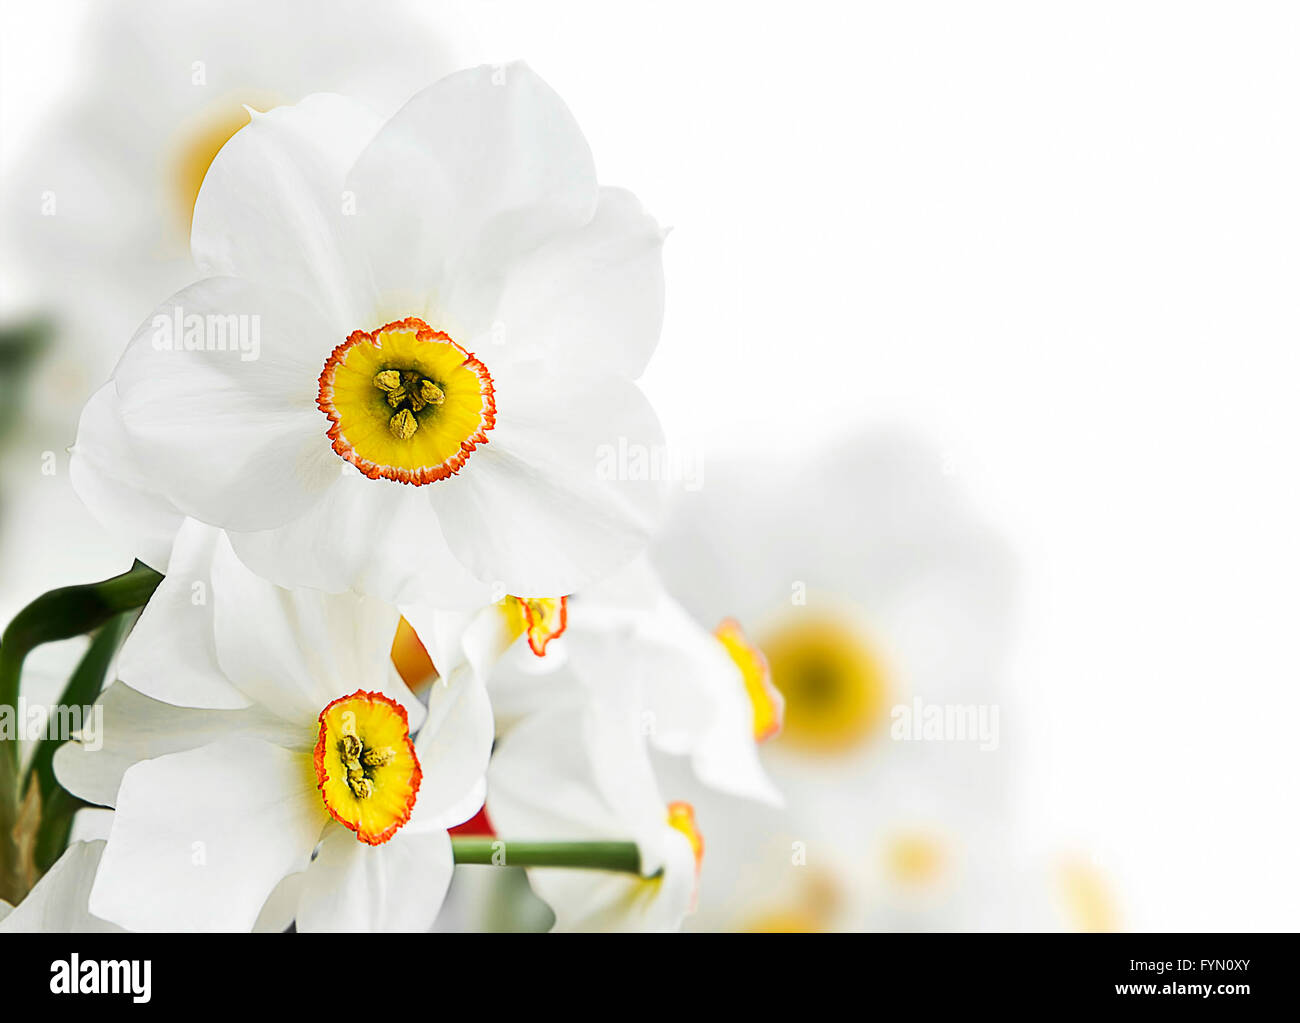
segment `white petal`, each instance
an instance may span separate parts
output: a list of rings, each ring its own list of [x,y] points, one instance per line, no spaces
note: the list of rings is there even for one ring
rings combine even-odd
[[[502,272],[513,258],[560,234],[579,228],[592,218],[598,196],[590,149],[561,99],[525,65],[473,68],[446,77],[412,99],[383,128],[358,159],[345,187],[356,197],[356,215],[347,219],[359,249],[368,256],[374,284],[391,319],[414,314],[459,338],[473,336],[494,307]]]
[[[318,378],[330,348],[331,328],[306,301],[233,278],[209,278],[184,289],[158,308],[136,333],[115,372],[122,421],[141,473],[179,509],[210,524],[241,530],[269,529],[302,514],[337,478],[339,462],[327,438],[328,421],[315,405]],[[176,336],[176,316],[195,324],[229,324],[229,317],[242,317],[241,347],[204,327],[193,351],[165,347],[186,342]]]
[[[122,928],[92,915],[87,908],[87,900],[105,845],[103,841],[71,843],[58,860],[15,909],[6,914],[0,911],[0,933],[120,933]]]
[[[695,885],[694,853],[684,836],[671,828],[634,720],[619,720],[579,707],[539,713],[519,723],[499,741],[489,774],[488,815],[503,840],[634,840],[640,848],[643,878],[597,872],[535,868],[528,871],[531,885],[556,913],[556,930],[673,930],[690,907]]]
[[[194,210],[191,244],[196,264],[208,274],[240,277],[292,292],[321,311],[333,331],[320,339],[324,347],[322,358],[351,331],[379,325],[361,322],[370,309],[350,247],[344,239],[344,180],[353,163],[380,126],[379,118],[362,105],[338,95],[316,94],[294,105],[252,114],[252,120],[227,142],[207,170]]]
[[[75,812],[69,834],[69,844],[76,842],[107,841],[112,825],[113,813],[111,809],[96,807],[86,807]]]
[[[411,824],[421,828],[449,828],[469,818],[453,819],[486,774],[494,737],[492,709],[483,683],[470,670],[462,670],[435,682],[429,692],[427,718],[414,743],[423,774]],[[474,807],[467,816],[472,816],[479,807]]]
[[[273,890],[264,904],[252,929],[254,933],[282,933],[294,922],[307,876],[307,871],[287,875]]]
[[[540,368],[526,379],[512,375],[498,390],[499,420],[488,444],[475,451],[460,474],[437,484],[430,495],[452,552],[480,579],[497,582],[505,592],[529,596],[567,594],[629,562],[643,548],[659,517],[663,495],[662,482],[652,478],[650,456],[664,448],[656,415],[636,386],[621,378],[579,379],[548,376]]]
[[[579,708],[593,703],[590,688],[576,676],[565,658],[555,658],[557,640],[553,642],[544,658],[537,658],[524,642],[513,649],[499,661],[491,675],[488,688],[499,736],[510,732],[520,723],[539,713],[567,708]]]
[[[76,740],[63,744],[54,755],[54,773],[62,786],[85,801],[102,806],[115,805],[123,774],[137,762],[195,748],[220,739],[238,736],[255,737],[284,746],[310,749],[317,737],[314,730],[304,732],[254,706],[244,710],[208,710],[177,707],[152,699],[119,682],[108,687],[96,705],[96,715],[102,707],[102,722],[96,717]]]
[[[655,857],[667,814],[635,719],[596,714],[588,707],[562,707],[523,719],[498,741],[488,773],[488,814],[500,836],[508,840],[631,840],[642,846],[642,868],[647,875],[660,867]]]
[[[312,590],[280,588],[254,574],[236,557],[223,536],[218,542],[213,564],[215,648],[223,672],[246,697],[289,721],[311,724],[330,701],[362,689],[384,692],[406,708],[412,731],[420,725],[425,711],[392,669],[391,647],[400,616],[393,606],[351,593],[327,594]]]
[[[482,775],[477,781],[458,801],[445,809],[438,817],[438,828],[450,829],[468,821],[479,813],[485,805],[487,785],[486,775]],[[432,830],[426,827],[417,827],[412,830]],[[416,824],[417,813],[412,817],[412,823]]]
[[[625,694],[635,693],[646,715],[651,742],[666,752],[689,755],[700,781],[724,792],[779,805],[782,799],[761,766],[753,733],[753,709],[738,669],[714,634],[703,628],[668,594],[646,560],[640,558],[627,569],[585,591],[572,605],[567,633],[572,668],[591,691],[601,697],[612,687]]]
[[[130,445],[121,420],[116,385],[110,381],[89,399],[82,412],[69,466],[72,484],[78,496],[110,533],[124,540],[140,560],[159,571],[166,570],[173,538],[184,517],[159,491],[142,470]]]
[[[221,535],[219,530],[187,518],[177,534],[171,557],[165,567],[166,574],[124,644],[118,662],[118,677],[140,693],[176,706],[227,709],[246,707],[250,701],[224,676],[217,659],[213,631],[212,560]]]
[[[328,832],[306,876],[297,916],[298,930],[306,932],[426,932],[432,927],[447,891],[453,868],[451,843],[445,831],[408,834],[406,827],[384,844],[374,847],[359,842],[349,830],[335,827]]]
[[[276,529],[253,533],[231,533],[231,542],[240,558],[257,573],[286,588],[303,586],[335,593],[351,589],[397,604],[420,602],[442,608],[475,607],[490,600],[490,586],[475,579],[450,553],[427,497],[416,488],[385,480],[371,480],[347,466],[322,498],[301,516]]]
[[[498,661],[519,638],[500,606],[494,601],[470,611],[452,611],[430,608],[427,604],[405,605],[401,610],[421,641],[441,676],[451,677],[467,666],[483,683],[489,679]]]
[[[123,778],[113,828],[90,898],[91,912],[132,929],[200,931],[250,930],[272,890],[286,876],[306,868],[327,817],[313,778],[309,756],[255,740],[223,740],[201,748],[137,763]]]
[[[491,368],[498,365],[497,353],[511,360],[545,359],[632,378],[639,376],[658,342],[663,316],[664,288],[662,253],[664,233],[630,192],[603,187],[595,217],[581,229],[555,239],[522,257],[508,270],[504,289],[488,335],[466,341]]]

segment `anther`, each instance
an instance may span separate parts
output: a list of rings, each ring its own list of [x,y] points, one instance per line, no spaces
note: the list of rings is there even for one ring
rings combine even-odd
[[[377,749],[366,749],[360,760],[364,765],[372,768],[386,766],[394,760],[396,755],[395,751],[389,747]]]
[[[359,799],[366,799],[374,794],[374,783],[358,769],[348,771],[348,784],[355,796]]]
[[[408,440],[414,435],[418,428],[418,423],[415,417],[409,409],[401,409],[389,420],[389,428],[394,437],[400,440]]]

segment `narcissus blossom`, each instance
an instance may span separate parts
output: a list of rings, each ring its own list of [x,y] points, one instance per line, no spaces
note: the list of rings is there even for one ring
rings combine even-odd
[[[688,803],[663,801],[633,715],[617,721],[587,705],[579,685],[551,686],[549,707],[515,721],[499,739],[489,773],[488,815],[499,834],[518,840],[565,841],[635,840],[641,855],[641,876],[589,870],[534,868],[528,871],[530,885],[555,913],[556,931],[670,931],[678,929],[694,903],[699,866],[705,855],[705,842]]]
[[[108,841],[89,901],[90,913],[134,930],[248,930],[267,915],[305,930],[419,930],[432,925],[450,879],[453,860],[447,831],[479,809],[493,729],[486,693],[470,671],[439,679],[422,705],[403,684],[389,658],[400,612],[372,598],[281,589],[254,575],[237,559],[223,533],[190,521],[178,539],[177,554],[190,550],[196,575],[171,574],[124,649],[118,673],[133,687],[118,682],[103,695],[103,748],[69,742],[56,754],[55,771],[61,785],[88,802],[116,808]]]
[[[18,468],[38,464],[49,451],[61,453],[56,477],[5,468],[5,543],[0,549],[0,623],[44,590],[78,579],[101,578],[120,571],[128,545],[152,564],[165,565],[167,555],[151,556],[132,529],[124,537],[103,536],[94,515],[76,499],[61,461],[88,398],[104,383],[148,308],[196,279],[189,246],[192,213],[203,177],[221,146],[250,119],[244,104],[263,110],[327,90],[346,94],[387,118],[413,94],[456,66],[424,5],[395,0],[377,18],[369,1],[263,0],[131,0],[127,3],[85,5],[89,15],[69,60],[76,72],[42,112],[30,140],[7,147],[0,238],[7,322],[26,312],[50,324],[52,333],[28,377],[14,381],[19,390],[0,398],[0,420],[20,403],[22,430],[9,432],[0,443]]]
[[[74,451],[74,479],[89,505],[138,541],[141,554],[156,563],[183,515],[226,529],[236,553],[255,571],[281,585],[370,592],[392,600],[464,605],[495,591],[527,596],[568,593],[629,561],[643,547],[656,518],[661,487],[651,480],[612,479],[599,467],[602,446],[661,443],[657,419],[634,383],[658,341],[662,310],[661,230],[630,193],[598,187],[590,150],[562,101],[526,66],[461,71],[417,95],[386,124],[340,95],[319,95],[254,116],[218,153],[205,178],[194,211],[192,254],[205,277],[158,307],[133,338],[110,381],[86,406]]]
[[[697,623],[667,591],[646,559],[638,559],[627,568],[567,599],[564,628],[541,659],[535,642],[521,643],[486,671],[499,723],[505,727],[518,714],[545,707],[551,698],[546,674],[563,670],[562,679],[578,684],[591,706],[637,716],[642,742],[661,752],[688,758],[698,780],[719,791],[776,805],[782,800],[758,761],[757,746],[779,733],[783,711],[780,694],[772,687],[763,655],[748,641],[738,621],[726,619],[713,632]]]
[[[984,741],[920,741],[920,722],[906,729],[915,706],[996,708],[1003,696],[995,674],[1006,638],[1012,565],[999,537],[986,526],[934,452],[901,436],[869,434],[848,437],[788,475],[780,497],[762,485],[750,461],[714,461],[709,487],[682,496],[652,554],[669,590],[702,622],[733,615],[744,624],[744,636],[765,659],[784,704],[784,728],[761,749],[762,765],[788,800],[780,813],[687,785],[679,786],[709,824],[711,855],[705,863],[698,925],[706,929],[849,930],[1007,926],[1011,918],[1001,866],[1007,862],[1006,757],[982,748]]]
[[[384,18],[371,17],[363,0],[340,0],[324,5],[305,0],[194,0],[182,6],[167,0],[135,0],[92,11],[77,62],[82,72],[6,173],[4,246],[15,271],[30,278],[33,305],[53,319],[56,329],[51,352],[40,367],[31,414],[63,431],[71,429],[85,400],[109,373],[145,307],[195,279],[189,249],[191,217],[203,177],[220,147],[250,119],[244,107],[292,103],[318,91],[341,91],[388,117],[414,92],[453,67],[446,45],[406,2],[386,5]]]

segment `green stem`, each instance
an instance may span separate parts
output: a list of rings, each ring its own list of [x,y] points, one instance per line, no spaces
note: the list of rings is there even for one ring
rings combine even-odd
[[[454,861],[458,864],[469,864],[526,867],[547,867],[614,871],[640,875],[640,855],[636,843],[612,841],[578,842],[527,842],[505,841],[493,838],[452,837]]]

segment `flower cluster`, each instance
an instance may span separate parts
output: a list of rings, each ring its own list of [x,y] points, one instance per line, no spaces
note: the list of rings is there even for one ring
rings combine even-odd
[[[386,121],[357,101],[326,93],[250,115],[207,166],[192,212],[191,252],[200,276],[145,317],[108,380],[85,405],[72,454],[73,484],[90,510],[129,545],[156,586],[121,648],[113,683],[98,697],[102,742],[79,736],[57,749],[48,765],[62,790],[113,813],[105,841],[73,843],[3,926],[177,930],[426,930],[436,923],[457,862],[523,866],[560,928],[675,930],[693,905],[706,846],[690,804],[661,793],[655,758],[682,758],[700,784],[749,800],[780,802],[757,757],[756,743],[779,730],[782,709],[763,660],[734,621],[715,634],[670,597],[645,554],[664,505],[660,483],[599,471],[598,452],[616,445],[663,446],[656,416],[635,382],[657,346],[663,307],[662,230],[631,193],[598,185],[592,154],[564,102],[525,65],[459,71],[418,93]]]
[[[21,614],[0,645],[0,930],[409,931],[552,926],[561,930],[743,930],[976,929],[1025,922],[1006,856],[995,666],[1006,637],[1010,559],[962,500],[934,453],[894,435],[853,435],[816,447],[791,430],[791,449],[714,462],[670,501],[665,476],[675,475],[655,412],[638,384],[658,345],[664,310],[663,229],[630,192],[599,185],[592,153],[565,103],[525,65],[480,66],[433,81],[442,56],[410,25],[323,24],[314,70],[296,28],[311,7],[275,18],[249,5],[276,45],[230,48],[221,74],[273,85],[211,110],[167,87],[140,22],[104,43],[117,61],[133,55],[159,96],[109,148],[85,141],[108,112],[89,106],[48,157],[60,192],[77,195],[85,174],[123,221],[109,231],[77,214],[24,223],[21,243],[50,260],[38,273],[63,285],[62,355],[95,384],[85,386],[57,359],[59,385],[40,380],[43,416],[81,408],[68,474],[85,509],[138,560],[130,571],[99,584],[46,594]],[[44,691],[78,711],[76,728],[8,740],[3,712]],[[1076,926],[1113,926],[1104,886],[1077,864],[1056,878]],[[151,0],[139,8],[170,39],[185,30],[207,40],[229,15],[225,3],[196,14]],[[82,662],[50,679],[23,657],[36,643],[81,633],[93,636]],[[63,501],[52,534],[72,533]]]

